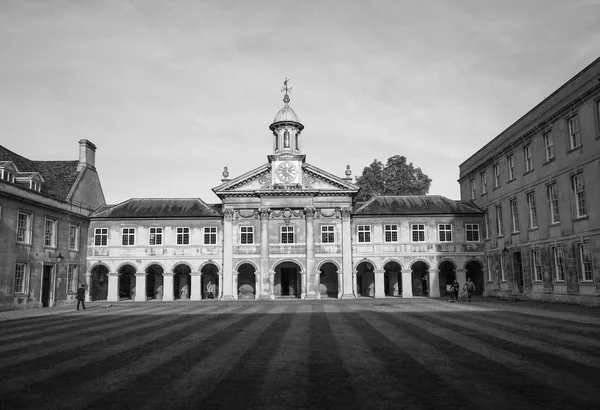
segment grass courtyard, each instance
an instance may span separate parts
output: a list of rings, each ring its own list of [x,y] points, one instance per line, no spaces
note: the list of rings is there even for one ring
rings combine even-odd
[[[14,318],[6,311],[0,323],[0,408],[74,409],[265,408],[330,408],[343,409],[376,408],[404,409],[463,408],[499,409],[598,408],[600,401],[600,318],[598,310],[526,304],[476,301],[471,304],[454,304],[436,300],[407,301],[387,300],[250,302],[151,303],[97,304],[78,312],[72,307]]]

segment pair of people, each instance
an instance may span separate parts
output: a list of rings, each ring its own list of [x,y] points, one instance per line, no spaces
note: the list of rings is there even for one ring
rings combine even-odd
[[[472,279],[468,278],[464,285],[463,289],[466,293],[468,303],[471,302],[471,297],[475,290],[475,284],[470,280]],[[451,294],[451,302],[458,302],[458,295],[460,286],[456,278],[453,283],[449,287]]]

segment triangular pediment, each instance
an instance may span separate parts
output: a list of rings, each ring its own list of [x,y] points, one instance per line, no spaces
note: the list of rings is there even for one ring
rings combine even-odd
[[[292,185],[274,184],[271,169],[271,164],[265,164],[246,173],[236,178],[224,181],[223,184],[213,188],[213,192],[219,197],[232,195],[251,195],[255,196],[268,195],[277,195],[289,193],[300,195],[304,193],[308,195],[314,195],[320,193],[332,195],[338,195],[342,194],[351,195],[357,192],[359,188],[348,179],[340,178],[321,169],[306,163],[302,164],[302,183]]]

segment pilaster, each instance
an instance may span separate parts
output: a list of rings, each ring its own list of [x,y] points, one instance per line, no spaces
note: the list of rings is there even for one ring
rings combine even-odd
[[[404,269],[400,272],[402,272],[402,297],[405,298],[411,298],[413,297],[412,286],[412,270],[408,269]]]
[[[341,209],[342,223],[342,271],[343,273],[342,282],[338,284],[343,290],[342,293],[342,297],[349,298],[355,297],[352,287],[352,258],[351,235],[351,224],[350,222],[351,208],[345,208]]]
[[[259,284],[256,290],[257,297],[262,297],[264,298],[269,296],[269,274],[268,276],[269,269],[268,262],[269,264],[268,238],[269,208],[260,208],[259,213],[261,222],[260,251],[261,258],[260,259],[260,272],[261,272]]]
[[[314,280],[313,282],[314,276],[311,278],[307,278],[306,272],[314,272],[315,268],[315,248],[314,225],[314,217],[315,209],[310,207],[305,209],[306,237],[307,248],[306,249],[306,271],[303,275],[303,286],[302,290],[303,295],[302,300],[308,295],[315,295],[319,293],[319,289],[315,287]]]
[[[115,302],[119,301],[119,273],[115,272],[110,272],[108,275],[108,288],[107,301],[111,302]]]
[[[192,272],[191,275],[190,298],[193,301],[198,301],[202,300],[201,277],[201,272]]]
[[[441,295],[440,296],[439,275],[439,270],[437,269],[429,269],[429,284],[428,282],[429,287],[428,291],[429,297],[435,298],[439,298]]]
[[[85,283],[86,281],[85,290],[85,301],[87,302],[91,302],[91,293],[92,281],[93,283],[91,276],[93,275],[90,273],[86,273],[85,276]]]
[[[460,287],[460,289],[461,291],[466,281],[466,270],[463,268],[458,268],[460,269],[456,269],[456,278],[459,283]]]
[[[223,239],[223,271],[221,276],[222,280],[220,286],[221,299],[228,300],[234,299],[233,292],[233,257],[232,253],[233,249],[233,224],[234,210],[230,209],[224,209]]]
[[[174,273],[172,272],[164,272],[163,277],[163,300],[166,301],[173,301],[174,299],[174,294],[173,279]]]
[[[375,292],[375,298],[385,298],[384,276],[384,270],[374,270]]]
[[[146,273],[142,272],[141,272],[136,273],[135,301],[145,301],[147,300],[146,293]]]

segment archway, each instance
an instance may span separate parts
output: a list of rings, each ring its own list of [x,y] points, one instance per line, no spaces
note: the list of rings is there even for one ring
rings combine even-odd
[[[273,289],[273,293],[275,297],[300,297],[302,293],[301,269],[299,265],[293,262],[285,261],[276,266],[275,271]]]
[[[411,267],[412,273],[412,290],[414,296],[428,296],[429,280],[429,267],[425,262],[421,261],[414,262]]]
[[[191,282],[191,270],[189,266],[185,264],[177,264],[173,270],[173,283],[174,299],[189,299]]]
[[[156,264],[151,264],[146,270],[146,295],[147,299],[151,299],[162,300],[163,296],[163,274],[164,270],[160,265]]]
[[[386,296],[402,296],[402,267],[397,261],[391,261],[386,263],[384,267],[383,280],[384,280],[383,284],[384,290]]]
[[[447,295],[449,296],[450,294],[447,290],[447,286],[452,284],[456,278],[456,267],[454,263],[450,261],[444,261],[438,266],[439,272],[439,280],[440,296]]]
[[[368,262],[361,262],[357,267],[356,287],[357,295],[365,297],[375,297],[374,269],[373,263]]]
[[[131,264],[127,264],[120,267],[118,271],[119,275],[119,299],[135,299],[136,275],[136,270]]]
[[[339,293],[338,274],[338,268],[333,262],[327,262],[322,265],[320,269],[319,284],[319,292],[322,298],[329,297],[333,298],[337,298]]]
[[[109,271],[107,267],[101,264],[94,267],[91,271],[90,296],[92,301],[103,300],[107,300],[108,292],[108,275]]]
[[[238,269],[238,275],[237,290],[239,299],[255,299],[256,295],[256,274],[255,276],[256,269],[252,264],[248,263],[243,263]]]
[[[475,288],[474,294],[480,295],[483,294],[485,284],[483,272],[483,266],[479,261],[475,260],[470,260],[466,265],[466,277],[471,279],[474,282]]]
[[[211,263],[204,265],[201,269],[201,283],[202,299],[217,299],[219,296],[220,287],[218,269],[216,265]]]

